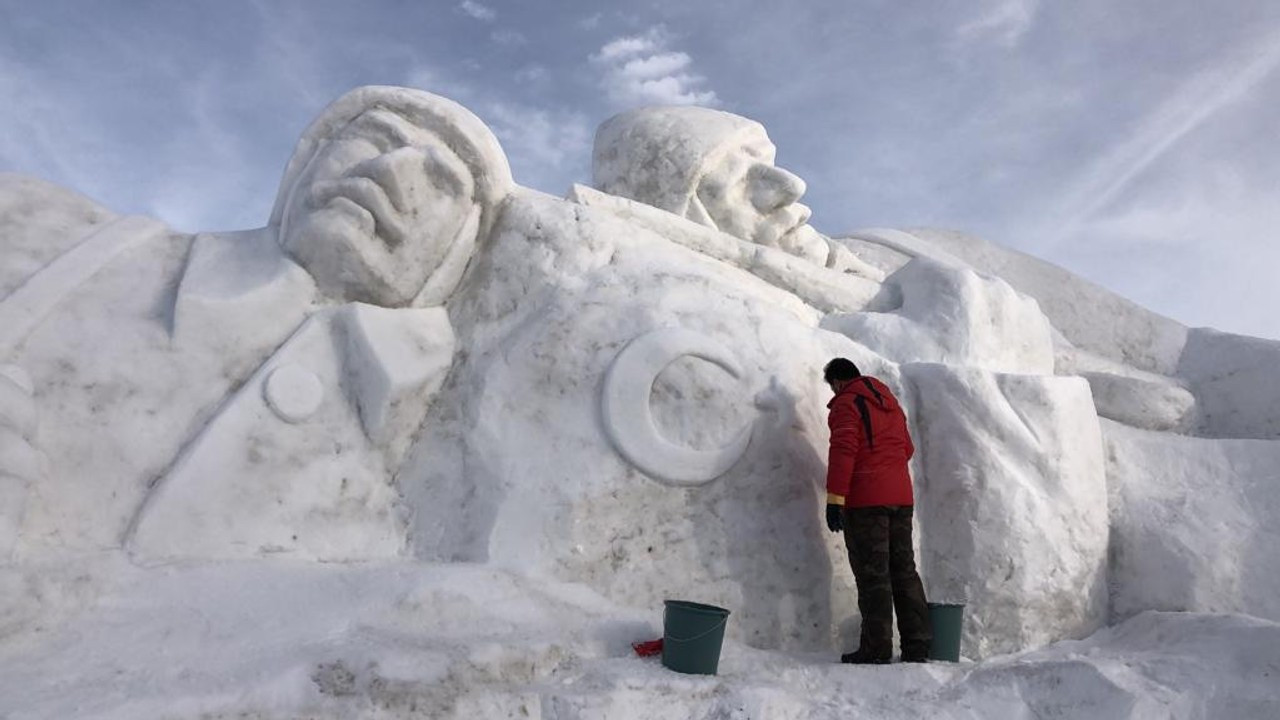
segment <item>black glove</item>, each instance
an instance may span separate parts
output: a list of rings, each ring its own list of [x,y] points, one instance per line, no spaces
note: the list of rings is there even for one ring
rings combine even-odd
[[[842,519],[843,507],[835,504],[827,504],[826,509],[826,520],[829,530],[834,533],[842,532],[843,528],[843,523]]]

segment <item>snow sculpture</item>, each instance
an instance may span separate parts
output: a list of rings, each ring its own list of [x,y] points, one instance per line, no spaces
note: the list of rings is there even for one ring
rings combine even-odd
[[[601,125],[596,134],[593,155],[594,183],[601,191],[645,203],[750,242],[780,249],[825,267],[850,271],[878,281],[883,275],[841,246],[833,243],[809,226],[810,209],[798,202],[807,188],[803,180],[774,163],[776,151],[763,126],[753,120],[700,106],[645,107],[616,115]]]
[[[129,546],[146,555],[169,557],[186,552],[237,556],[286,551],[320,559],[394,555],[405,543],[390,477],[452,359],[453,333],[442,308],[425,311],[451,297],[512,185],[507,161],[491,132],[467,110],[445,98],[406,88],[365,87],[339,98],[306,130],[284,174],[275,209],[267,227],[241,232],[181,236],[143,218],[116,218],[61,191],[5,178],[21,201],[72,209],[89,221],[74,231],[20,205],[3,216],[6,259],[32,257],[25,276],[3,276],[8,296],[0,303],[0,360],[28,370],[49,429],[39,439],[51,465],[23,514],[18,550],[27,554]],[[227,483],[217,491],[230,503],[235,489],[275,467],[283,472],[267,495],[277,500],[306,464],[286,462],[300,448],[322,443],[329,432],[328,446],[351,450],[349,471],[338,462],[308,489],[296,511],[307,515],[308,533],[281,536],[291,514],[243,519],[213,503],[208,518],[182,497],[197,483]],[[427,342],[382,342],[340,309],[356,299],[405,316],[374,322],[436,334]],[[260,439],[289,433],[268,423],[293,426],[311,445],[283,449]],[[379,529],[348,531],[375,516]],[[322,385],[300,380],[308,372]],[[334,354],[350,339],[344,358]]]
[[[834,243],[810,228],[800,179],[774,166],[774,148],[758,123],[709,109],[657,107],[611,119],[596,137],[596,189],[576,185],[564,200],[515,186],[492,134],[462,107],[423,92],[365,87],[339,99],[303,135],[266,228],[184,236],[142,218],[121,218],[41,182],[0,176],[0,321],[0,561],[126,547],[137,561],[276,556],[333,562],[395,556],[485,562],[579,582],[636,607],[684,594],[735,609],[731,635],[759,647],[850,648],[857,631],[852,580],[840,541],[819,525],[827,438],[822,364],[840,354],[889,383],[903,400],[916,433],[923,572],[933,598],[971,601],[966,652],[975,657],[1083,635],[1108,619],[1107,589],[1121,614],[1157,604],[1140,579],[1172,567],[1161,587],[1185,607],[1276,613],[1268,520],[1275,500],[1257,489],[1274,463],[1272,443],[1176,439],[1167,467],[1142,459],[1169,438],[1097,421],[1099,414],[1146,428],[1276,437],[1272,347],[1185,329],[1030,258],[937,232],[866,231]],[[1266,557],[1233,561],[1231,543],[1196,543],[1204,528],[1181,508],[1201,499],[1189,480],[1197,472],[1232,475],[1215,487],[1234,501],[1207,516]],[[1178,476],[1177,492],[1154,493],[1162,475]],[[1214,588],[1197,579],[1212,565]]]
[[[678,485],[699,485],[719,477],[731,468],[745,453],[751,440],[751,426],[744,428],[724,447],[709,451],[702,451],[675,444],[662,437],[655,425],[650,409],[650,396],[657,376],[676,360],[686,356],[697,357],[720,366],[734,379],[741,378],[742,371],[725,348],[700,334],[678,329],[652,331],[631,341],[617,356],[606,374],[602,396],[602,412],[607,432],[614,445],[625,458],[652,477]]]

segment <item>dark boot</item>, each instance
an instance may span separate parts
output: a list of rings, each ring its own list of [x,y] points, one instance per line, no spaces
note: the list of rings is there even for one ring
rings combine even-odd
[[[845,664],[889,664],[891,660],[890,656],[886,654],[874,654],[866,653],[861,649],[854,652],[841,655],[841,662]]]

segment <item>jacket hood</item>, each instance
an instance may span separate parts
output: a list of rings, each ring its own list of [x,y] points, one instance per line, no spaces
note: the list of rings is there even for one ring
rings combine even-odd
[[[842,396],[848,394],[864,398],[868,405],[884,411],[893,411],[899,408],[899,404],[892,392],[883,382],[876,378],[864,375],[853,380],[840,391],[832,400],[828,407]]]

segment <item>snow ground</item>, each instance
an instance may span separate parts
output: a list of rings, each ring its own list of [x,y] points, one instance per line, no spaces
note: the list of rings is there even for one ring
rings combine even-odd
[[[587,588],[475,565],[402,563],[334,564],[263,560],[138,568],[117,552],[3,575],[7,595],[0,648],[0,718],[389,718],[393,717],[672,718],[1274,718],[1280,714],[1280,624],[1245,616],[1148,612],[1085,639],[974,663],[854,667],[837,664],[834,654],[764,651],[727,641],[718,677],[683,676],[632,654],[629,643],[661,633],[658,610],[614,605]],[[75,587],[104,587],[97,598],[76,598]],[[25,607],[17,590],[31,590],[40,608]]]

